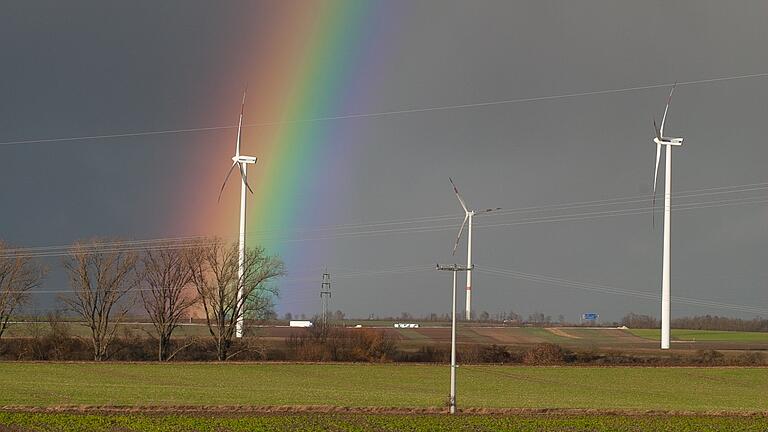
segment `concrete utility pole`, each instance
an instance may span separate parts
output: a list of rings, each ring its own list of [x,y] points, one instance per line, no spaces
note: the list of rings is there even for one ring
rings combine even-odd
[[[330,275],[326,269],[325,273],[323,275],[320,294],[321,299],[322,303],[322,321],[324,328],[328,323],[328,309],[329,301],[331,297],[331,282]]]
[[[461,267],[455,264],[448,266],[442,266],[438,264],[436,267],[438,271],[449,271],[453,272],[452,305],[451,320],[452,318],[451,337],[451,364],[450,387],[450,414],[455,414],[456,408],[456,370],[457,366],[456,361],[456,284],[457,272],[467,272],[472,270],[474,266]]]

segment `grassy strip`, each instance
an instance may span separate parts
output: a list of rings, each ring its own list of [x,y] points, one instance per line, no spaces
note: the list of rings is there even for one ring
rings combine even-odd
[[[768,333],[762,332],[748,332],[726,331],[676,329],[675,329],[671,329],[671,336],[673,340],[687,341],[718,342],[768,342]],[[660,330],[656,329],[629,329],[627,331],[636,336],[652,340],[660,340]]]
[[[344,407],[444,407],[448,390],[449,367],[443,365],[361,364],[283,364],[93,363],[0,363],[0,405],[50,406],[63,405],[101,405],[124,406],[156,405],[177,406],[247,405],[252,406],[281,405],[328,405]],[[703,412],[708,411],[768,411],[768,375],[765,368],[630,368],[483,366],[461,366],[458,371],[458,402],[460,407],[497,408],[564,408],[662,410]]]
[[[89,432],[94,431],[141,431],[152,432],[197,431],[223,432],[248,431],[301,431],[305,432],[324,431],[536,431],[685,431],[763,431],[768,429],[768,419],[764,417],[669,417],[647,416],[638,417],[595,415],[571,416],[504,416],[470,415],[451,416],[445,415],[395,415],[361,414],[354,415],[338,414],[265,415],[242,417],[212,417],[173,415],[154,416],[140,415],[94,415],[26,413],[0,413],[0,430],[31,431]]]

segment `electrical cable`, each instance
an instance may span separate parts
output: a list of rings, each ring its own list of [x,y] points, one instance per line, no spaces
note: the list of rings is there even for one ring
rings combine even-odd
[[[611,89],[569,93],[536,97],[510,99],[470,103],[404,109],[366,113],[357,113],[290,120],[254,123],[243,125],[245,128],[274,126],[315,122],[390,116],[437,111],[443,111],[542,101],[589,96],[611,94],[670,87],[673,83],[661,83],[648,85]],[[236,129],[238,125],[227,125],[225,126],[217,126],[130,132],[41,139],[29,139],[0,142],[0,146],[94,140],[187,133],[216,131],[221,130]],[[740,75],[676,82],[678,86],[701,84],[733,80],[768,77],[768,73],[755,73],[757,74]]]

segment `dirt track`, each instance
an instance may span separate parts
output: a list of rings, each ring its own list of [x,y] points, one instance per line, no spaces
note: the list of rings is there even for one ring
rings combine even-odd
[[[574,339],[581,339],[581,337],[570,334],[558,328],[546,328],[546,330],[558,336]]]
[[[401,415],[420,414],[447,414],[447,408],[443,407],[350,407],[315,405],[253,406],[232,405],[227,406],[152,406],[66,405],[56,405],[44,407],[24,406],[0,406],[2,412],[121,414],[190,414],[231,416],[242,415],[314,413],[325,414],[397,414]],[[662,410],[611,409],[545,408],[465,408],[457,410],[462,414],[483,415],[605,415],[628,416],[690,416],[737,417],[768,417],[768,411],[741,412],[737,411],[684,411]]]

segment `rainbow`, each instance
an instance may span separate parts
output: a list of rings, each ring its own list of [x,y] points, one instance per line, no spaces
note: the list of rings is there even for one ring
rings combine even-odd
[[[364,87],[366,73],[377,52],[381,7],[379,3],[363,1],[324,2],[274,3],[269,8],[269,30],[261,29],[243,49],[238,48],[238,56],[248,56],[249,70],[243,75],[248,83],[245,124],[257,125],[244,129],[243,153],[258,157],[258,164],[249,167],[249,183],[255,192],[248,202],[247,243],[263,245],[268,252],[280,255],[286,263],[289,276],[307,272],[309,263],[318,264],[319,245],[285,240],[297,237],[296,231],[318,224],[313,218],[317,208],[333,195],[333,189],[344,181],[344,167],[355,163],[357,153],[354,121],[314,121],[310,119],[348,113],[351,107],[362,106],[370,89]],[[191,224],[186,231],[204,235],[218,235],[233,239],[236,234],[239,190],[236,182],[228,185],[221,203],[216,205],[215,196],[230,162],[235,136],[233,131],[216,135],[217,144],[206,147],[200,159],[206,163],[195,185],[198,194],[212,195],[210,200],[197,198],[198,207],[194,209]],[[283,291],[277,306],[295,303],[305,296],[316,302],[318,284],[305,283],[306,288]],[[220,111],[235,120],[239,106],[236,93],[226,103],[218,103]],[[311,303],[307,303],[307,312],[312,312]]]

